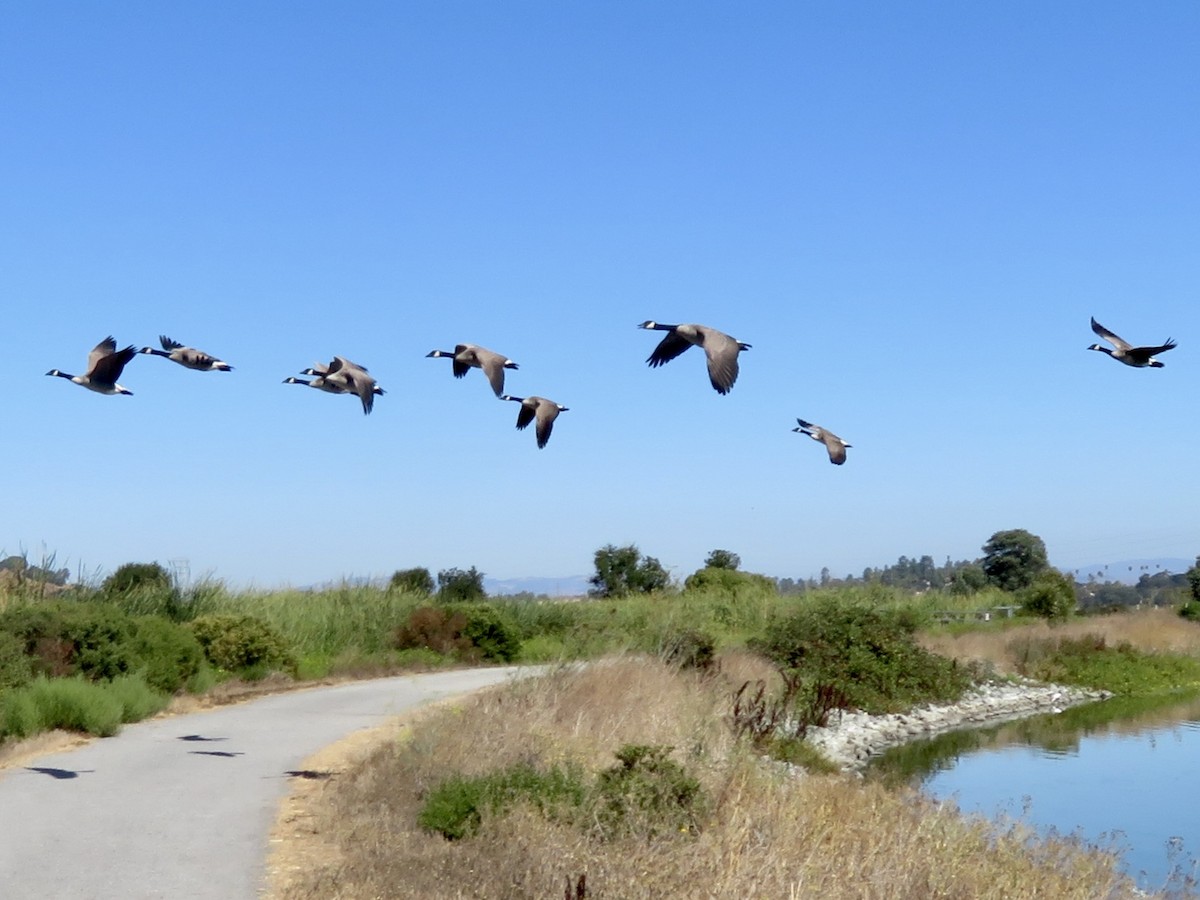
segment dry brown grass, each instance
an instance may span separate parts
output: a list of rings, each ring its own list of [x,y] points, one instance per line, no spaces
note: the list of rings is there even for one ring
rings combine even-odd
[[[734,685],[753,676],[751,663],[726,661],[721,677],[707,679],[676,672],[653,660],[627,659],[514,684],[427,717],[406,740],[393,740],[338,777],[322,783],[307,822],[335,851],[296,876],[279,895],[291,898],[504,898],[563,897],[566,885],[586,873],[588,898],[972,898],[983,897],[1062,898],[1133,897],[1132,885],[1115,873],[1115,858],[1071,840],[1029,841],[1017,830],[1002,834],[982,821],[968,819],[909,790],[895,791],[847,777],[800,777],[760,762],[735,745],[721,719]],[[451,843],[415,825],[423,793],[452,773],[485,773],[521,760],[541,765],[570,760],[594,771],[613,765],[612,752],[625,743],[673,745],[676,758],[700,778],[714,802],[703,830],[669,839],[603,842],[566,823],[551,823],[529,808],[486,820],[478,836]]]
[[[1200,656],[1200,625],[1184,620],[1174,610],[1163,608],[1074,619],[1058,625],[1050,625],[1044,619],[1002,629],[972,631],[957,635],[943,632],[926,634],[921,637],[922,645],[934,652],[963,661],[986,660],[995,665],[998,671],[1008,673],[1016,671],[1016,660],[1009,648],[1016,639],[1060,637],[1078,638],[1086,634],[1102,634],[1110,645],[1127,642],[1138,649],[1150,652],[1170,652]]]

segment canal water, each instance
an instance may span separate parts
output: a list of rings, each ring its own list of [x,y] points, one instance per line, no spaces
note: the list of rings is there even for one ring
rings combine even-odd
[[[1121,851],[1124,869],[1145,890],[1166,890],[1176,896],[1198,896],[1200,848],[1200,696],[1186,698],[1119,698],[986,729],[952,733],[889,751],[869,771],[873,777],[914,781],[935,798],[955,801],[963,812],[983,815],[999,821],[1022,820],[1042,832],[1077,836],[1086,842]]]

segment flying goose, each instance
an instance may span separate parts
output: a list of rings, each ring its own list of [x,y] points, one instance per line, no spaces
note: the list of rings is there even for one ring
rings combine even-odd
[[[1128,366],[1161,368],[1165,365],[1153,357],[1156,354],[1165,352],[1177,346],[1169,337],[1163,345],[1150,347],[1135,347],[1101,325],[1092,316],[1091,328],[1097,335],[1114,345],[1115,349],[1110,349],[1099,344],[1092,344],[1087,349],[1103,352]]]
[[[669,325],[647,320],[637,327],[649,330],[669,331],[646,361],[652,367],[658,367],[675,358],[694,345],[702,347],[706,354],[709,377],[713,388],[722,395],[727,394],[733,386],[738,376],[738,355],[740,351],[751,349],[751,345],[741,342],[722,332],[704,325],[692,324]]]
[[[385,393],[377,384],[366,368],[336,355],[329,364],[316,366],[305,370],[300,374],[318,376],[309,385],[333,393],[352,393],[357,395],[362,403],[364,415],[372,411],[375,396]]]
[[[136,346],[130,345],[118,351],[114,337],[109,336],[94,347],[88,357],[88,367],[84,375],[71,375],[54,368],[45,375],[62,377],[98,393],[132,395],[132,392],[117,383],[125,366],[138,352]]]
[[[570,409],[555,402],[539,396],[530,396],[525,398],[503,395],[499,399],[521,403],[515,427],[520,430],[525,428],[536,418],[537,422],[535,430],[538,448],[544,448],[550,438],[554,421],[560,413]]]
[[[143,347],[140,352],[165,357],[187,368],[199,371],[233,371],[231,366],[197,349],[185,346],[164,335],[160,335],[160,343],[163,349],[159,350],[151,347]]]
[[[319,376],[310,380],[293,377],[284,378],[283,384],[297,384],[312,387],[329,393],[338,394],[344,394],[349,392],[344,386],[327,381],[323,376]],[[376,396],[385,394],[385,390],[376,386],[373,392]],[[306,370],[306,372],[300,374],[305,374],[311,370]]]
[[[838,436],[827,430],[797,417],[799,427],[791,430],[810,436],[813,440],[823,443],[828,451],[830,462],[836,465],[842,465],[846,460],[846,449],[852,446]]]
[[[432,358],[451,358],[453,375],[457,378],[463,378],[472,366],[482,369],[497,397],[502,395],[504,387],[504,369],[519,369],[517,364],[503,355],[473,344],[458,344],[453,352],[434,350],[426,355]]]

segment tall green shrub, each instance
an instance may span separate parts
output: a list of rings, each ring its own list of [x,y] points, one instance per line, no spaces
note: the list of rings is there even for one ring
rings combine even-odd
[[[873,713],[899,712],[921,703],[951,702],[959,698],[971,681],[968,673],[949,660],[921,648],[915,638],[918,621],[911,612],[901,609],[885,609],[854,602],[823,599],[801,606],[790,615],[779,618],[769,627],[766,635],[751,641],[752,647],[768,657],[799,684],[797,702],[812,703],[818,691],[836,691],[847,706]]]
[[[251,677],[262,675],[269,671],[283,671],[295,675],[297,662],[283,638],[266,622],[249,615],[211,615],[197,618],[189,626],[210,662],[217,668]]]
[[[148,616],[136,619],[134,645],[146,683],[157,690],[169,694],[176,694],[199,670],[204,658],[204,652],[193,632],[185,626],[155,617]]]

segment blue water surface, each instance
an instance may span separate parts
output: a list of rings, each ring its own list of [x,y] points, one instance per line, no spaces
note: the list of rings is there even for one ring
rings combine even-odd
[[[908,770],[935,799],[954,800],[962,811],[1001,820],[1021,819],[1044,833],[1075,834],[1090,843],[1123,848],[1123,866],[1141,888],[1191,896],[1195,892],[1200,843],[1200,704],[1194,700],[1139,716],[1102,723],[1084,715],[1074,731],[1057,717],[1043,717],[1043,722],[990,730],[979,738],[943,739],[944,753],[936,752],[938,738],[915,750],[921,771]]]

